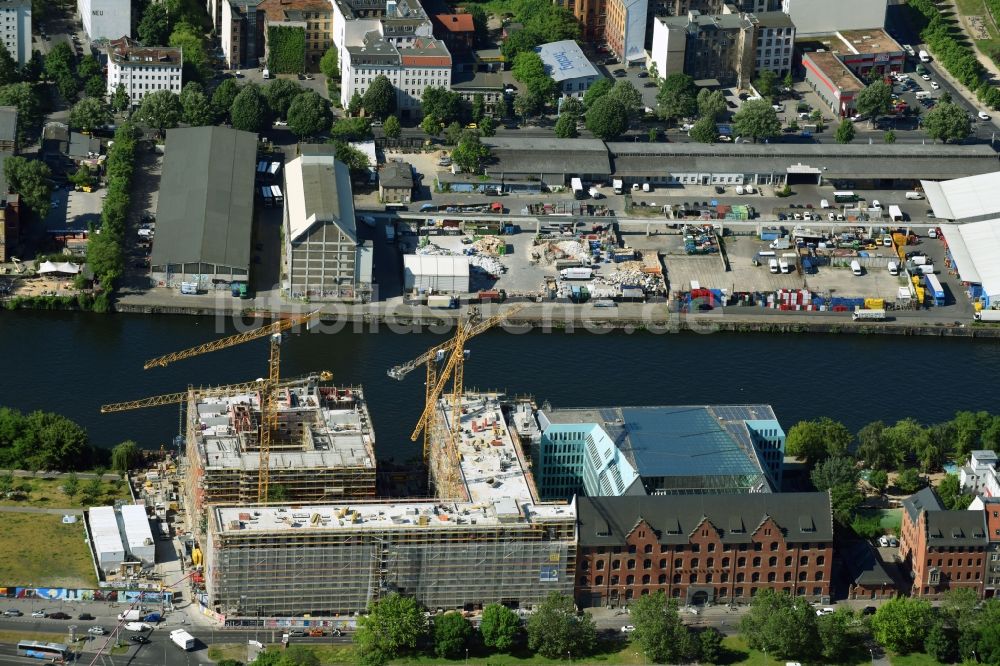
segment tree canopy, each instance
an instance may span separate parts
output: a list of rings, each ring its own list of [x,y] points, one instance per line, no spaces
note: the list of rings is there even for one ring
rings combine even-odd
[[[159,90],[148,93],[144,96],[137,113],[137,118],[151,127],[157,129],[161,134],[164,130],[177,127],[183,115],[184,110],[179,97],[170,90]]]
[[[124,474],[133,469],[141,462],[142,458],[141,451],[136,443],[130,440],[127,440],[117,445],[112,449],[111,456],[111,466],[114,471]]]
[[[95,98],[86,98],[76,103],[72,108],[70,114],[70,126],[88,133],[110,122],[112,118],[110,111],[101,99]]]
[[[366,140],[372,137],[371,126],[371,121],[366,118],[342,118],[333,123],[330,131],[331,139],[335,141],[341,141],[350,142]]]
[[[928,602],[908,597],[895,597],[879,607],[871,621],[871,626],[874,638],[882,645],[893,652],[904,654],[920,650],[923,645],[923,639],[930,627],[932,619],[932,607]]]
[[[230,117],[233,128],[250,132],[258,133],[270,126],[270,112],[266,100],[261,92],[259,87],[253,84],[244,85],[234,99],[230,111]]]
[[[368,613],[359,617],[357,630],[354,635],[354,641],[359,646],[364,664],[380,664],[408,653],[417,647],[418,641],[426,634],[427,628],[426,618],[414,598],[393,593],[369,605]]]
[[[633,639],[637,642],[646,659],[654,663],[686,663],[698,656],[698,645],[687,626],[681,621],[676,600],[668,600],[664,592],[660,590],[653,594],[642,596],[630,606],[630,617],[635,627]]]
[[[338,54],[336,46],[330,46],[321,58],[319,64],[320,72],[330,80],[336,80],[340,78],[340,74],[338,60]]]
[[[698,112],[701,117],[709,117],[716,121],[725,113],[727,107],[724,93],[720,90],[712,91],[706,88],[698,90],[697,101]]]
[[[52,185],[50,168],[43,161],[17,156],[8,156],[5,161],[4,170],[10,189],[18,194],[24,204],[40,219],[47,217],[51,204]]]
[[[739,136],[752,138],[754,142],[763,139],[773,138],[781,133],[781,124],[769,100],[763,99],[746,100],[733,117],[733,132]]]
[[[892,107],[892,87],[883,81],[879,80],[865,87],[858,95],[856,102],[856,106],[858,113],[873,119],[879,115],[888,113]]]
[[[214,106],[204,93],[200,84],[193,81],[186,84],[180,93],[179,100],[181,102],[183,122],[191,126],[204,126],[213,124],[216,116]]]
[[[933,139],[945,142],[965,140],[971,133],[971,123],[965,110],[959,105],[952,103],[938,104],[924,115],[922,124],[927,134]]]
[[[598,99],[609,93],[614,86],[614,82],[606,78],[601,78],[591,85],[584,94],[583,99],[584,108],[588,108]]]
[[[698,142],[712,144],[717,140],[718,134],[718,128],[715,119],[708,115],[700,117],[694,124],[689,132],[690,137]]]
[[[676,73],[668,76],[661,82],[657,96],[657,114],[663,119],[668,122],[681,118],[694,116],[697,111],[697,88],[694,83],[693,77],[685,74]]]
[[[444,659],[456,659],[461,656],[468,645],[473,633],[472,624],[460,612],[452,611],[435,618],[433,632],[435,654]]]
[[[844,118],[837,127],[835,138],[837,143],[844,144],[850,143],[855,138],[856,132],[854,124],[850,119]]]
[[[382,120],[396,111],[396,92],[392,84],[385,75],[378,75],[369,86],[362,98],[362,105],[367,115]]]
[[[597,137],[603,140],[612,140],[625,132],[628,127],[628,108],[618,99],[609,94],[597,100],[586,113],[586,128]]]
[[[589,656],[592,652],[596,642],[596,628],[593,620],[589,614],[577,615],[575,605],[571,597],[552,592],[530,617],[527,629],[529,647],[548,659],[560,659],[567,655],[578,658]]]
[[[486,606],[483,610],[480,631],[485,645],[501,652],[508,652],[514,647],[521,632],[521,624],[520,619],[515,612],[503,605],[494,603]]]
[[[809,464],[814,464],[831,456],[839,456],[845,454],[854,438],[850,432],[843,424],[826,417],[813,421],[801,421],[793,426],[787,433],[786,442],[786,454],[806,459]]]
[[[540,98],[545,101],[552,97],[556,89],[556,83],[545,71],[545,67],[539,55],[533,51],[523,51],[516,56],[512,69],[512,73],[515,79],[524,85],[527,92]]]
[[[89,442],[85,430],[72,421],[56,414],[38,411],[25,414],[9,408],[0,408],[0,466],[9,469],[46,470],[65,471],[87,469],[95,462],[95,452]]]
[[[288,124],[292,132],[299,138],[315,136],[329,127],[332,118],[327,101],[315,91],[308,91],[299,94],[293,99],[287,112]]]
[[[286,118],[293,100],[306,90],[297,83],[288,79],[277,78],[270,81],[261,88],[273,118]]]
[[[472,173],[478,173],[481,163],[490,156],[490,151],[488,147],[482,144],[477,134],[471,134],[467,133],[462,136],[458,143],[456,148],[452,151],[452,158],[454,162],[465,171]]]
[[[769,655],[790,659],[807,660],[815,655],[819,639],[815,612],[805,599],[801,597],[794,598],[784,593],[777,592],[769,588],[760,589],[752,601],[750,609],[741,619],[740,630],[750,647],[759,650],[766,650]]]

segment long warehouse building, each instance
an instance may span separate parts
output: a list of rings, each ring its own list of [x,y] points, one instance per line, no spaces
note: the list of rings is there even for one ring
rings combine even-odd
[[[393,592],[410,595],[427,608],[474,609],[493,601],[527,608],[539,603],[551,592],[572,594],[576,559],[576,502],[540,502],[517,436],[507,423],[500,395],[464,396],[458,442],[446,435],[452,406],[442,401],[431,441],[432,482],[437,489],[437,499],[391,503],[346,501],[308,507],[274,506],[221,506],[211,509],[205,543],[205,583],[210,608],[229,616],[354,613],[364,611],[369,603]]]

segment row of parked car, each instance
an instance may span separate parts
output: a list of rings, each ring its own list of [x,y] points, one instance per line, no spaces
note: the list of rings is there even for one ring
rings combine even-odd
[[[72,619],[71,615],[64,612],[55,612],[49,613],[43,610],[36,610],[31,613],[32,618],[46,619],[67,620]],[[20,617],[25,614],[18,609],[8,609],[3,612],[4,617]],[[83,620],[92,620],[96,618],[87,613],[81,613],[78,619]]]

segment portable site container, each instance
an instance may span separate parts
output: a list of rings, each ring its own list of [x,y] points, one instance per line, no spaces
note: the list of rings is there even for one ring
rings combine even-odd
[[[115,570],[125,560],[126,554],[114,508],[110,506],[91,508],[88,513],[88,519],[93,546],[98,565],[105,573]]]

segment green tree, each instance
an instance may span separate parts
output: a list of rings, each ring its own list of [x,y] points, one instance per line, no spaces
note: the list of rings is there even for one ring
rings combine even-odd
[[[95,98],[87,98],[78,102],[72,107],[69,118],[70,126],[83,132],[90,133],[95,129],[103,126],[113,120],[110,111],[101,99]]]
[[[789,431],[786,438],[786,451],[788,455],[803,458],[811,465],[832,456],[841,456],[847,453],[848,448],[853,439],[849,430],[842,424],[825,417],[813,421],[801,421],[792,427]]]
[[[44,71],[44,58],[39,50],[33,50],[30,59],[22,65],[19,73],[19,77],[21,81],[33,83],[39,81]]]
[[[359,178],[364,174],[368,174],[369,164],[368,157],[363,153],[349,144],[341,141],[334,141],[336,159],[345,164],[348,168],[354,178]]]
[[[628,108],[618,99],[609,94],[596,101],[587,111],[586,120],[587,129],[595,136],[603,140],[613,140],[625,132],[628,127]]]
[[[4,45],[0,42],[0,85],[7,85],[17,83],[20,79],[20,74],[17,63]]]
[[[527,628],[529,648],[537,652],[547,659],[559,659],[568,654],[577,658],[586,657],[591,654],[596,642],[596,628],[592,618],[588,613],[578,616],[572,598],[552,591],[529,619]]]
[[[102,75],[96,75],[88,78],[84,84],[84,92],[87,96],[101,99],[102,101],[106,93],[106,81]]]
[[[277,78],[270,81],[261,88],[273,118],[286,118],[293,100],[305,91],[302,87],[295,82],[288,79]]]
[[[0,105],[16,107],[18,112],[17,134],[19,142],[24,145],[29,135],[39,129],[44,116],[42,110],[36,86],[23,82],[4,86],[0,86]]]
[[[907,597],[895,597],[878,608],[871,621],[871,627],[874,639],[887,649],[902,654],[919,651],[923,645],[923,640],[931,625],[933,612],[928,602]]]
[[[939,96],[938,103],[947,104],[952,102],[952,98],[949,92],[945,91]]]
[[[836,141],[841,144],[846,144],[854,140],[856,134],[854,125],[852,121],[846,118],[840,122],[836,131]]]
[[[103,484],[100,476],[90,479],[85,483],[81,492],[81,500],[84,505],[94,505],[100,500],[103,494]]]
[[[179,47],[183,50],[184,67],[182,75],[184,80],[202,79],[208,67],[208,56],[202,35],[197,28],[186,22],[180,22],[175,25],[168,41],[168,46]]]
[[[434,638],[434,651],[437,656],[443,659],[458,659],[463,653],[469,643],[473,633],[472,625],[460,612],[452,611],[435,618],[433,630]]]
[[[215,117],[215,111],[212,103],[204,93],[202,87],[199,83],[192,81],[184,86],[179,96],[182,109],[182,121],[191,126],[205,126],[213,124]]]
[[[509,37],[501,44],[500,49],[501,53],[504,57],[506,62],[513,62],[520,53],[525,52],[529,52],[541,42],[533,33],[523,30],[513,34]]]
[[[169,17],[165,5],[157,2],[150,2],[146,7],[137,28],[137,33],[140,41],[147,46],[160,46],[165,45],[171,34]]]
[[[338,59],[338,54],[336,46],[330,46],[321,58],[319,62],[319,68],[320,72],[329,79],[335,81],[340,79],[340,75]]]
[[[708,627],[699,633],[698,637],[700,660],[714,664],[719,663],[723,657],[724,653],[723,642],[723,636],[720,631],[712,627]]]
[[[509,652],[515,645],[521,632],[521,624],[520,619],[514,611],[500,604],[493,603],[488,605],[483,609],[480,631],[485,646],[501,652]]]
[[[478,172],[482,162],[490,156],[490,151],[488,147],[482,144],[478,136],[474,134],[466,134],[460,140],[457,146],[452,152],[452,158],[455,164],[456,164],[465,171],[472,173]]]
[[[776,87],[778,82],[778,78],[776,73],[770,70],[764,70],[759,73],[758,77],[753,84],[762,97],[767,98],[772,98],[777,92]]]
[[[852,458],[844,457],[833,457],[819,462],[812,470],[810,476],[814,486],[819,491],[824,491],[841,484],[856,485],[859,477],[859,473]]]
[[[530,91],[526,92],[517,96],[514,101],[514,106],[515,112],[525,118],[541,113],[545,105],[545,101],[543,97]]]
[[[179,97],[169,90],[159,90],[145,94],[136,115],[140,121],[158,130],[161,135],[167,129],[176,128],[183,115],[183,109]]]
[[[858,508],[864,499],[856,484],[848,483],[841,483],[830,488],[831,502],[831,508],[835,519],[842,525],[850,525],[855,516]]]
[[[315,136],[331,125],[332,116],[327,101],[316,92],[311,90],[301,93],[293,99],[287,114],[289,128],[299,138]]]
[[[333,123],[330,131],[331,139],[335,141],[353,142],[366,140],[372,138],[371,125],[371,121],[367,118],[342,118]]]
[[[876,469],[870,472],[868,476],[868,483],[880,494],[884,493],[888,485],[888,475],[884,470]]]
[[[496,123],[492,116],[485,116],[479,123],[479,129],[483,137],[491,137],[495,135],[496,131]]]
[[[657,114],[667,122],[681,118],[693,116],[697,110],[697,89],[691,76],[684,74],[675,73],[666,77],[660,85],[657,95]]]
[[[679,615],[676,601],[667,599],[664,591],[660,590],[653,594],[642,596],[630,606],[630,617],[635,627],[633,639],[638,645],[647,659],[655,663],[684,663],[695,655],[695,643],[688,628],[684,625]]]
[[[945,142],[965,140],[971,133],[971,123],[964,109],[958,105],[949,103],[950,104],[939,104],[926,113],[922,123],[925,130],[932,139]]]
[[[792,598],[787,594],[766,588],[760,590],[751,603],[751,607],[741,620],[740,631],[751,648],[759,650],[766,650],[769,656],[803,660],[807,660],[815,655],[819,641],[815,612],[802,597]]]
[[[349,115],[354,116],[360,113],[363,106],[363,99],[359,92],[356,89],[348,103],[347,110]]]
[[[912,456],[916,456],[929,447],[933,446],[929,432],[923,425],[913,419],[901,419],[892,426],[884,430],[883,435],[889,447],[893,452],[899,463]]]
[[[982,434],[991,419],[990,415],[986,412],[958,411],[950,422],[953,428],[953,452],[956,457],[964,458],[973,450],[981,446]]]
[[[253,84],[244,85],[236,96],[230,110],[230,117],[233,128],[240,130],[257,133],[262,131],[270,125],[269,109],[265,99],[261,92],[259,87]]]
[[[372,82],[362,98],[362,105],[367,115],[383,120],[396,110],[396,92],[388,78],[384,75],[379,75]]]
[[[392,593],[369,605],[368,614],[358,617],[358,628],[354,635],[354,640],[360,649],[364,662],[368,664],[379,664],[406,654],[414,650],[427,631],[426,618],[413,598]]]
[[[456,121],[447,126],[444,131],[445,139],[446,143],[453,146],[458,144],[462,137],[465,129]]]
[[[8,156],[4,164],[4,169],[10,189],[18,194],[23,204],[33,211],[38,218],[42,219],[47,216],[51,206],[52,185],[50,168],[43,161],[16,156]]]
[[[81,80],[85,80],[93,76],[98,76],[102,75],[102,69],[100,63],[92,55],[88,54],[81,59],[77,68],[77,75]]]
[[[215,108],[217,115],[224,115],[228,117],[232,104],[240,90],[240,87],[236,79],[228,78],[222,81],[216,88],[212,95],[212,106]]]
[[[793,87],[794,83],[794,79],[793,79],[791,71],[788,71],[785,76],[783,80],[783,84],[784,88],[789,89]]]
[[[761,139],[768,139],[777,136],[781,133],[781,124],[774,110],[768,100],[762,99],[746,101],[733,117],[733,130],[735,134],[744,137],[750,137],[756,142]]]
[[[947,509],[954,510],[966,510],[974,497],[963,494],[959,478],[956,474],[946,474],[941,480],[935,489],[938,495]]]
[[[63,480],[62,489],[65,495],[71,500],[80,490],[80,483],[76,473],[71,473]],[[0,495],[4,495],[6,491],[0,490]]]
[[[896,485],[900,491],[906,494],[911,494],[916,492],[924,486],[924,482],[919,473],[915,468],[909,467],[900,472],[896,480]]]
[[[957,655],[957,642],[955,632],[947,627],[942,622],[938,621],[933,623],[924,640],[924,651],[939,663],[945,664],[955,662]]]
[[[633,117],[641,114],[644,108],[644,103],[641,94],[632,83],[623,78],[615,83],[608,96],[618,100],[626,109],[629,115]]]
[[[894,144],[896,141],[896,135],[894,131],[890,129],[890,130],[885,131],[883,137],[884,143],[889,144]]]
[[[891,86],[880,80],[873,83],[865,87],[858,95],[856,102],[856,106],[858,113],[864,115],[873,120],[878,116],[888,113],[892,107],[892,91]]]
[[[528,93],[535,95],[546,101],[553,95],[556,89],[555,81],[546,73],[545,68],[540,56],[533,51],[525,51],[518,54],[515,58],[512,69],[513,77],[524,85]]]
[[[893,451],[885,435],[887,427],[883,421],[876,421],[868,424],[858,431],[857,437],[858,441],[857,456],[867,467],[884,470],[894,469],[902,460],[897,459],[897,453]]]
[[[718,135],[718,130],[715,119],[707,115],[701,117],[693,126],[689,132],[689,136],[694,140],[698,142],[711,144],[716,142]]]
[[[142,455],[138,445],[133,441],[127,440],[115,446],[112,451],[111,456],[111,466],[113,470],[123,475],[138,466],[142,459]]]
[[[577,127],[579,119],[575,114],[564,113],[559,116],[555,124],[554,129],[556,137],[561,138],[576,138],[579,134]]]
[[[828,663],[835,664],[847,663],[848,657],[855,646],[855,633],[852,627],[857,623],[854,614],[850,609],[839,608],[832,614],[817,617],[816,622],[821,654]]]
[[[585,108],[589,108],[600,98],[608,94],[615,84],[609,79],[603,78],[593,83],[587,90],[583,97],[583,104]]]
[[[465,116],[465,106],[460,94],[438,87],[427,86],[424,90],[421,100],[421,108],[425,117],[433,117],[437,123],[448,123],[463,120]]]
[[[401,134],[401,126],[397,117],[391,114],[385,121],[383,127],[383,131],[386,137],[394,139],[398,138]]]
[[[481,41],[488,37],[488,17],[485,9],[479,5],[473,4],[467,6],[467,10],[472,16],[476,40]]]
[[[711,117],[714,121],[719,119],[725,112],[727,107],[724,93],[720,90],[711,91],[706,88],[699,90],[697,97],[697,106],[700,117]]]
[[[52,81],[57,81],[63,76],[68,75],[75,78],[76,74],[76,64],[75,55],[69,44],[65,42],[59,42],[45,55],[44,62],[44,71],[47,78]]]
[[[471,106],[471,116],[474,122],[478,122],[482,119],[485,109],[485,103],[484,96],[480,93],[475,93]]]
[[[438,136],[441,131],[441,121],[437,118],[431,115],[426,115],[422,120],[420,126],[425,133],[431,136]]]

